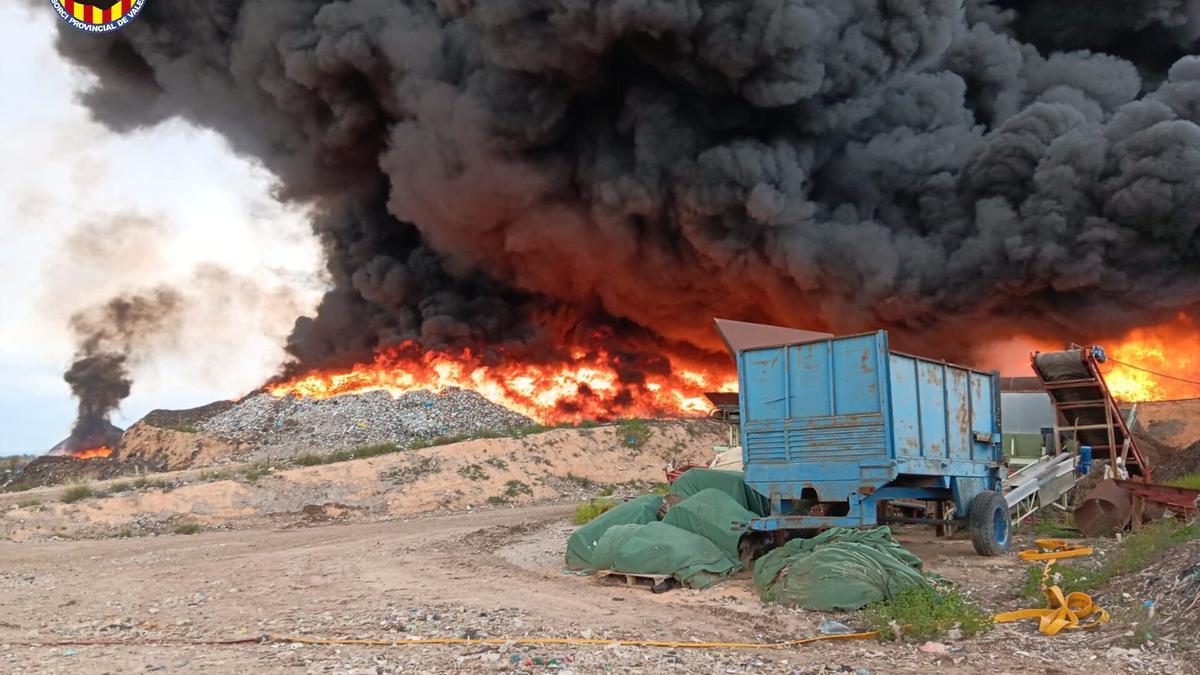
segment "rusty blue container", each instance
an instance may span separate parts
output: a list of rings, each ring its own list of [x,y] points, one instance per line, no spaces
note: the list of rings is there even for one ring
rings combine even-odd
[[[954,505],[953,518],[971,527],[977,550],[991,556],[1007,550],[1009,535],[1008,508],[999,492],[1002,455],[999,375],[891,351],[885,330],[872,333],[745,349],[736,352],[740,391],[741,436],[746,482],[771,501],[771,515],[748,523],[749,530],[769,531],[823,528],[833,526],[869,526],[889,520],[884,505],[891,500],[917,500]],[[944,523],[944,516],[924,519],[908,517],[900,522]]]

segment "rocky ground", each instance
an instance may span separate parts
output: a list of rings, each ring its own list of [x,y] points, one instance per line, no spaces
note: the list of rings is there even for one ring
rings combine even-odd
[[[855,626],[855,614],[824,614],[761,604],[745,574],[706,591],[677,590],[661,595],[594,578],[565,573],[561,567],[571,505],[509,508],[366,523],[274,528],[128,539],[0,544],[0,591],[7,607],[0,624],[0,667],[7,672],[257,672],[317,673],[516,672],[925,673],[936,671],[1003,673],[1197,673],[1190,656],[1099,645],[1117,629],[1043,637],[1026,624],[1005,625],[978,639],[948,643],[945,655],[921,652],[916,644],[882,643],[874,640],[830,642],[779,650],[640,648],[612,646],[434,645],[395,647],[302,644],[279,641],[232,645],[192,644],[204,641],[248,639],[265,635],[346,639],[570,637],[686,641],[782,641],[820,634],[817,627],[828,618]],[[1009,609],[1024,602],[1015,597],[1027,565],[1012,557],[988,560],[974,555],[967,541],[933,540],[925,530],[901,530],[901,541],[925,560],[928,567],[971,590],[989,610]],[[95,645],[69,644],[83,639],[104,641]]]

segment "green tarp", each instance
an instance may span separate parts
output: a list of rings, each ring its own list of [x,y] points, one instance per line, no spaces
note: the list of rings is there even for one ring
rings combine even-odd
[[[728,494],[742,506],[760,516],[766,516],[769,512],[769,501],[744,483],[744,473],[697,468],[686,471],[672,484],[670,492],[686,499],[706,489],[718,489]]]
[[[732,528],[733,523],[745,523],[757,515],[746,509],[726,492],[719,489],[709,488],[699,492],[670,508],[662,522],[672,525],[701,536],[712,542],[724,553],[734,559],[739,559],[738,543],[744,532]]]
[[[596,569],[608,569],[635,574],[674,576],[680,583],[696,588],[707,588],[740,567],[737,557],[726,554],[712,542],[701,536],[662,522],[656,522],[640,525],[616,525],[607,529],[593,550],[592,561]]]
[[[611,527],[619,525],[637,524],[638,525],[657,521],[657,514],[662,502],[662,497],[647,494],[620,505],[602,514],[576,530],[568,540],[566,555],[566,566],[575,569],[603,569],[592,564],[593,551],[604,533]]]
[[[810,539],[795,539],[765,555],[756,562],[754,573],[755,585],[766,600],[819,611],[857,610],[873,602],[889,599],[901,590],[927,583],[920,572],[921,560],[894,541],[889,527],[880,527],[870,530],[858,530],[847,528],[834,528]]]

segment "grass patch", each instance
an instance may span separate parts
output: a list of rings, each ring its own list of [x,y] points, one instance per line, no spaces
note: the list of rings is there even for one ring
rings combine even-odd
[[[411,456],[406,466],[398,467],[387,472],[383,477],[389,480],[395,485],[402,486],[416,481],[424,477],[441,471],[440,461],[436,458],[419,455]]]
[[[291,462],[297,466],[306,467],[321,465],[326,463],[326,457],[317,453],[309,452],[293,457]]]
[[[394,453],[401,451],[401,448],[396,443],[383,443],[359,447],[350,452],[352,459],[364,459],[376,457]]]
[[[181,524],[173,530],[175,534],[184,535],[193,535],[199,533],[202,529],[201,525],[194,523]]]
[[[1200,490],[1200,473],[1195,473],[1182,476],[1167,482],[1167,485],[1183,488]]]
[[[900,626],[902,636],[916,640],[927,640],[939,638],[957,626],[965,637],[971,637],[989,629],[992,625],[992,617],[957,589],[936,585],[930,585],[905,589],[886,602],[872,604],[863,610],[863,622],[869,629],[879,631],[881,639],[890,640],[897,637],[892,625]]]
[[[132,483],[125,481],[119,481],[121,482],[116,482],[109,485],[107,491],[111,494],[119,494],[133,489]]]
[[[18,508],[25,508],[39,506],[43,503],[37,499],[26,499],[18,502]]]
[[[572,517],[572,522],[576,525],[582,525],[591,521],[600,515],[614,508],[618,504],[614,501],[609,499],[595,499],[579,505]]]
[[[566,480],[576,484],[581,488],[586,489],[590,489],[596,486],[596,482],[590,479],[576,475],[569,472],[565,478]]]
[[[1078,538],[1081,536],[1079,532],[1065,527],[1060,518],[1054,512],[1044,512],[1036,521],[1032,522],[1032,528],[1034,535],[1040,538]]]
[[[241,469],[239,473],[246,481],[252,484],[256,483],[259,479],[269,474],[277,467],[275,463],[269,460],[261,460]]]
[[[414,450],[451,444],[470,440],[474,437],[470,435],[463,434],[461,435],[447,435],[441,436],[431,439],[418,439],[409,444],[408,448]]]
[[[510,480],[506,482],[504,495],[510,499],[522,495],[533,496],[532,488],[527,484],[519,480]]]
[[[618,422],[615,425],[622,444],[628,447],[635,448],[640,448],[649,439],[653,432],[651,425],[644,420],[636,419],[626,419]]]
[[[179,425],[168,427],[174,431],[184,433],[197,433],[199,430],[195,427],[191,425]]]
[[[1200,538],[1200,528],[1195,523],[1183,524],[1173,520],[1165,520],[1149,524],[1139,531],[1127,535],[1116,549],[1100,562],[1058,563],[1050,568],[1050,583],[1059,586],[1065,593],[1090,591],[1103,586],[1114,578],[1140,570],[1157,559],[1174,546]],[[1037,565],[1030,568],[1027,579],[1022,591],[1028,598],[1043,598],[1041,587],[1043,566]]]
[[[65,503],[74,503],[93,496],[97,493],[88,485],[77,485],[69,488],[64,492],[61,501]]]
[[[499,495],[495,495],[490,497],[486,500],[489,505],[502,505],[510,503],[511,501],[521,495],[533,496],[532,488],[527,484],[518,480],[510,480],[506,482],[504,491]]]
[[[478,464],[470,464],[459,469],[457,473],[462,476],[472,481],[478,481],[487,480],[489,476],[485,470]]]
[[[123,539],[132,538],[133,536],[132,530],[128,528],[124,528],[113,535],[115,538],[119,538]]]
[[[503,470],[507,469],[508,465],[505,461],[497,457],[489,457],[484,460],[484,463],[493,467],[499,470]]]
[[[33,484],[25,481],[15,481],[3,487],[3,492],[8,493],[20,492],[27,491],[35,487]]]
[[[158,479],[150,479],[142,477],[133,481],[133,487],[137,489],[145,489],[149,488],[156,489],[167,489],[167,484],[164,480]]]

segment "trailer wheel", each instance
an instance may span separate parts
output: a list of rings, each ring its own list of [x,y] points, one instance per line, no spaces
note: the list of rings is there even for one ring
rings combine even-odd
[[[1001,493],[993,491],[980,492],[972,501],[968,517],[971,538],[975,549],[978,554],[986,556],[999,556],[1007,552],[1011,542],[1011,524],[1008,506]]]

